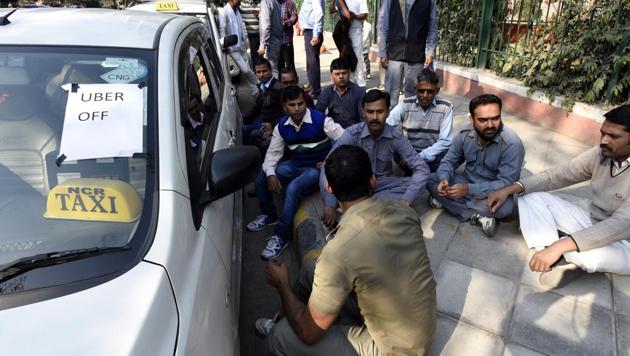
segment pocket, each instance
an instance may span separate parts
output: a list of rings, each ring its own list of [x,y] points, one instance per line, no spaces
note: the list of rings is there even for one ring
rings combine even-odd
[[[376,169],[374,174],[390,174],[392,171],[392,161],[394,157],[392,152],[387,151],[385,152],[378,152],[376,160]]]

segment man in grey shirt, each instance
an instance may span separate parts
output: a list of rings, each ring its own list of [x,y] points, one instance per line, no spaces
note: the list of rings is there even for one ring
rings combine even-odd
[[[488,237],[494,236],[496,229],[496,218],[503,218],[512,214],[513,203],[509,200],[498,210],[491,212],[487,206],[488,193],[512,184],[519,179],[525,151],[522,142],[516,133],[503,125],[501,118],[502,100],[493,94],[485,94],[473,98],[469,105],[471,126],[461,131],[453,140],[452,144],[437,171],[429,179],[428,188],[431,194],[429,205],[433,207],[444,207],[461,221],[469,220],[474,224],[479,224]],[[463,174],[454,172],[464,161],[466,165]]]
[[[259,24],[260,28],[260,44],[258,50],[258,54],[268,59],[271,64],[273,76],[278,79],[279,75],[279,69],[278,65],[283,37],[284,32],[280,3],[276,0],[262,0],[260,6],[260,20]]]
[[[376,178],[375,196],[387,199],[398,200],[409,205],[419,196],[421,191],[426,185],[430,171],[426,163],[421,159],[405,136],[398,130],[385,122],[389,114],[390,97],[388,93],[374,89],[367,92],[363,100],[363,108],[364,122],[358,123],[347,128],[344,133],[336,142],[331,152],[342,145],[352,145],[360,147],[366,151],[372,163],[372,169]],[[324,202],[324,223],[328,226],[332,226],[336,223],[337,217],[336,207],[337,201],[333,195],[327,191],[327,185],[323,165],[320,176],[320,188]],[[411,177],[403,177],[393,176],[393,169],[392,164],[395,154],[405,160],[413,173]]]

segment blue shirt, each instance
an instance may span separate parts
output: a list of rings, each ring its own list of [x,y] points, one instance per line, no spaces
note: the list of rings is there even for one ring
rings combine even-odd
[[[393,170],[392,163],[395,156],[402,158],[413,172],[411,180],[405,193],[403,194],[402,199],[411,202],[418,198],[422,189],[426,186],[430,172],[428,165],[421,159],[402,132],[391,126],[386,124],[383,132],[379,137],[375,138],[372,136],[365,122],[361,122],[345,129],[344,133],[336,142],[331,151],[331,153],[338,147],[342,145],[351,145],[360,147],[366,151],[370,159],[373,172],[377,179],[384,176],[393,176]],[[320,187],[324,200],[325,206],[330,207],[336,206],[337,200],[333,195],[327,192],[324,168],[322,165],[320,180]]]
[[[516,133],[512,130],[504,126],[495,137],[484,145],[480,145],[478,134],[471,125],[463,130],[454,138],[451,146],[446,155],[442,160],[437,172],[439,180],[446,180],[450,182],[456,169],[464,162],[466,163],[464,171],[464,175],[469,182],[468,187],[468,194],[478,199],[486,199],[490,191],[495,191],[512,184],[519,179],[525,152],[524,146]]]
[[[346,91],[341,95],[337,92],[336,87],[332,85],[323,89],[316,105],[315,109],[321,112],[326,113],[337,123],[344,128],[363,121],[363,111],[362,102],[365,95],[365,90],[350,81],[347,87]]]
[[[389,29],[389,17],[390,1],[399,1],[397,0],[383,0],[379,14],[380,25],[379,30],[379,57],[387,57],[387,41]],[[438,24],[436,0],[432,0],[429,26],[425,48],[425,55],[435,56],[435,52],[437,45],[437,40]],[[408,18],[412,6],[415,0],[406,0],[406,13],[404,16]]]
[[[313,37],[318,37],[322,33],[324,21],[324,14],[323,10],[324,6],[324,0],[303,0],[298,16],[299,22],[301,29],[306,30],[313,30]]]

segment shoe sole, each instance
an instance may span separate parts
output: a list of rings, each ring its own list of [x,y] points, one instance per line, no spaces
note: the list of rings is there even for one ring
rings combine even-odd
[[[277,221],[275,221],[275,222],[267,224],[257,229],[253,229],[248,226],[246,226],[247,231],[254,232],[256,232],[261,231],[270,226],[276,225],[277,223]]]
[[[260,256],[263,261],[268,261],[271,259],[277,258],[282,255],[283,251],[285,250],[288,245],[288,242],[276,255],[267,257],[262,255]]]
[[[555,289],[565,286],[578,277],[586,272],[575,265],[576,264],[568,263],[557,267],[553,267],[551,271],[547,272],[542,272],[539,276],[539,283],[544,286],[548,288]]]

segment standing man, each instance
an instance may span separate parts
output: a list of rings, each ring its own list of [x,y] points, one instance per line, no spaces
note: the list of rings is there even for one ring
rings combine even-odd
[[[471,127],[464,128],[454,139],[451,146],[441,163],[436,173],[432,174],[428,184],[428,188],[432,197],[429,197],[429,205],[435,208],[444,207],[461,221],[469,220],[474,224],[480,225],[486,236],[493,237],[496,231],[496,218],[503,218],[511,215],[513,204],[509,201],[500,209],[493,211],[488,210],[488,194],[492,191],[508,186],[519,179],[525,151],[522,142],[516,133],[503,125],[501,118],[502,100],[493,94],[484,94],[472,99],[469,105]],[[463,174],[454,172],[464,161],[466,165]]]
[[[344,128],[346,128],[354,124],[361,122],[363,118],[363,98],[365,95],[365,90],[350,81],[350,71],[347,63],[338,57],[332,61],[330,66],[331,78],[334,84],[328,87],[324,88],[315,108],[319,111],[325,113]]]
[[[296,6],[293,0],[286,0],[280,3],[281,9],[281,13],[283,24],[283,38],[279,61],[279,69],[288,68],[295,70],[294,57],[294,48],[293,44],[294,26],[298,20],[298,14]]]
[[[249,231],[259,231],[270,225],[276,225],[274,231],[261,255],[264,260],[278,257],[288,244],[294,217],[302,198],[316,191],[318,187],[319,169],[332,146],[332,141],[337,140],[343,132],[343,128],[337,124],[330,118],[315,110],[307,109],[304,97],[304,90],[297,86],[290,86],[284,89],[282,98],[284,110],[287,114],[280,119],[273,131],[273,135],[262,166],[262,170],[255,181],[257,195],[262,213],[246,226]],[[284,190],[284,202],[281,215],[277,215],[271,192],[281,194]],[[285,152],[285,148],[291,152],[291,158],[279,163]]]
[[[501,209],[512,194],[519,193],[518,203],[521,231],[529,248],[542,249],[535,253],[529,263],[530,269],[540,273],[539,279],[542,285],[553,288],[561,287],[583,272],[608,272],[630,276],[630,124],[630,105],[623,105],[606,113],[601,129],[600,145],[590,149],[564,164],[524,179],[489,195],[488,207],[493,212]],[[546,192],[590,180],[593,196],[588,210]]]
[[[242,0],[240,7],[240,12],[245,25],[249,43],[252,69],[254,68],[254,64],[259,62],[261,57],[258,54],[258,50],[260,43],[260,33],[259,20],[260,2],[257,0]]]
[[[389,115],[389,93],[374,89],[367,92],[363,100],[364,121],[347,128],[343,135],[336,143],[332,151],[342,145],[352,145],[360,147],[368,153],[376,180],[374,191],[375,196],[386,199],[399,200],[406,205],[410,205],[419,196],[421,191],[425,188],[430,172],[428,167],[415,151],[408,140],[400,131],[386,123],[386,119]],[[327,191],[323,168],[320,178],[320,190],[323,196],[324,204],[324,223],[328,226],[332,226],[336,223],[337,217],[336,207],[338,202],[333,195]],[[392,161],[396,157],[402,157],[413,172],[412,177],[399,177],[393,175]]]
[[[387,70],[385,80],[385,90],[392,95],[392,107],[397,104],[401,84],[404,79],[404,97],[412,97],[415,91],[416,78],[421,69],[431,67],[437,44],[437,13],[436,0],[383,0],[382,8],[383,18],[379,33],[379,53],[381,66]]]
[[[257,78],[251,68],[247,58],[247,51],[246,44],[247,40],[244,29],[243,22],[239,9],[242,0],[228,0],[227,4],[222,8],[219,18],[219,31],[222,38],[228,35],[235,35],[239,38],[236,45],[230,46],[227,50],[233,60],[239,68],[241,73],[247,80],[251,93],[255,96],[258,91],[257,82]]]
[[[283,40],[283,23],[281,13],[280,4],[278,0],[262,0],[260,7],[260,44],[258,50],[258,54],[265,57],[271,63],[273,76],[278,79],[279,73],[279,62],[281,47]]]
[[[372,42],[372,25],[368,21],[364,21],[363,24],[363,52],[363,59],[365,67],[366,79],[371,79],[371,67],[370,63],[369,54],[371,48]]]
[[[324,15],[323,10],[324,4],[324,0],[303,0],[299,14],[299,24],[303,34],[305,43],[307,74],[308,81],[312,88],[312,95],[313,99],[317,99],[321,92],[320,54],[320,50],[323,40],[323,33]]]
[[[436,324],[436,305],[435,284],[422,234],[421,223],[415,211],[401,203],[371,197],[376,184],[368,155],[360,147],[345,145],[339,147],[326,161],[325,173],[329,183],[327,189],[339,199],[341,209],[345,212],[335,237],[324,246],[315,266],[306,263],[292,291],[289,285],[288,272],[286,264],[274,261],[269,262],[265,273],[268,283],[278,289],[286,316],[276,324],[257,321],[257,325],[264,325],[263,334],[268,330],[267,353],[278,355],[427,355],[431,346]]]
[[[453,106],[448,100],[436,96],[440,91],[438,75],[433,71],[425,69],[417,75],[416,97],[407,98],[401,103],[395,106],[387,120],[388,124],[394,126],[401,125],[404,133],[420,156],[429,166],[431,172],[435,172],[438,168],[442,159],[450,147],[452,138]],[[401,161],[403,169],[407,168]]]

